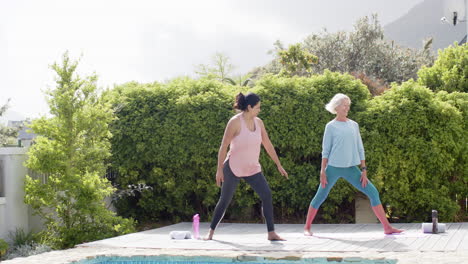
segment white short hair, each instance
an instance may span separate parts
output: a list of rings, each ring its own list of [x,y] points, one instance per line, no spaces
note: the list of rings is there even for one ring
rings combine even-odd
[[[340,93],[337,94],[336,93],[329,103],[325,106],[326,110],[333,114],[336,114],[336,107],[338,107],[342,102],[345,99],[349,100],[349,102],[351,102],[350,98],[347,95]]]

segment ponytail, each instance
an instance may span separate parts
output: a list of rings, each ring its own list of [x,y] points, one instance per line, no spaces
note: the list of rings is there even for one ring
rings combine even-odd
[[[239,110],[243,111],[247,108],[245,96],[241,93],[239,93],[236,97],[236,102],[235,100],[234,108]]]
[[[260,101],[260,97],[254,93],[249,92],[248,94],[244,96],[244,94],[240,93],[236,96],[236,100],[234,106],[234,108],[242,111],[245,111],[249,105],[252,107],[254,107]]]

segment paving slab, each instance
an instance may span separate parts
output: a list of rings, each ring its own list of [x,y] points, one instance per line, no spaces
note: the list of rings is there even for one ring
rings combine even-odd
[[[25,258],[19,258],[2,262],[6,264],[67,264],[73,261],[100,256],[159,256],[163,255],[182,256],[205,256],[235,258],[258,257],[265,257],[275,259],[287,258],[304,259],[314,258],[337,259],[344,263],[350,263],[365,259],[382,260],[382,264],[387,260],[396,263],[468,263],[468,223],[447,223],[447,232],[439,234],[424,234],[421,230],[421,224],[393,224],[397,228],[402,228],[407,230],[401,234],[385,235],[380,224],[341,224],[337,225],[317,224],[312,226],[313,236],[307,237],[302,234],[303,225],[297,224],[279,224],[275,225],[277,233],[281,235],[287,241],[268,241],[266,228],[265,224],[243,224],[221,223],[218,227],[212,241],[189,239],[174,240],[168,235],[172,231],[191,231],[191,223],[183,222],[177,224],[150,230],[92,242],[79,245],[72,249],[49,252]],[[200,223],[200,233],[205,234],[209,228],[209,223]]]

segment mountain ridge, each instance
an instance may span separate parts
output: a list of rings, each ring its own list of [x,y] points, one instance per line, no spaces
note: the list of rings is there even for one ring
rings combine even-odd
[[[393,40],[400,45],[413,48],[422,48],[424,40],[433,37],[433,42],[432,46],[433,50],[443,49],[454,43],[455,41],[459,42],[466,36],[466,22],[462,22],[454,26],[450,23],[442,23],[441,19],[443,16],[443,0],[426,0],[417,4],[404,15],[396,20],[384,26],[385,37],[389,40]]]

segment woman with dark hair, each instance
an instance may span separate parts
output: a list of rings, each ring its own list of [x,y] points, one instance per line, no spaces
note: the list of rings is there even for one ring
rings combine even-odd
[[[236,101],[234,108],[242,111],[230,119],[226,127],[218,155],[218,163],[216,175],[216,184],[221,187],[221,196],[216,206],[208,234],[205,240],[211,240],[215,230],[224,215],[225,211],[231,200],[234,194],[240,179],[244,179],[260,197],[262,201],[263,214],[266,220],[268,235],[268,240],[284,240],[274,230],[272,198],[271,191],[263,174],[259,162],[260,146],[263,145],[267,153],[275,163],[280,173],[288,179],[288,175],[282,166],[261,119],[257,117],[260,111],[261,102],[259,96],[253,93],[249,93],[245,96],[240,92],[236,97]],[[227,151],[229,145],[229,153]]]

